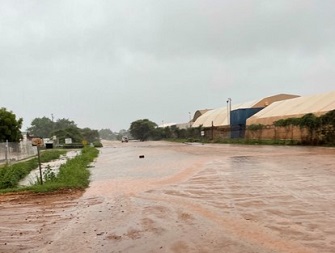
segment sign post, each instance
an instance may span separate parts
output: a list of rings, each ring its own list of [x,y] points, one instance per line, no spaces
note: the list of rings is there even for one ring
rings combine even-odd
[[[40,151],[40,145],[37,145],[38,159],[39,170],[40,176],[40,184],[43,185],[42,169],[41,166]]]
[[[40,148],[43,144],[43,142],[41,138],[33,138],[32,141],[32,145],[37,147],[38,159],[39,170],[40,178],[40,184],[43,185],[42,169],[41,166],[40,152]]]

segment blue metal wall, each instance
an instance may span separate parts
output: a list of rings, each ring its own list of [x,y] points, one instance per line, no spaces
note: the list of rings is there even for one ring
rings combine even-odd
[[[244,138],[244,135],[246,127],[246,120],[250,117],[258,112],[264,108],[247,108],[245,109],[239,109],[232,111],[231,110],[230,117],[231,137],[232,138]]]
[[[258,112],[264,108],[249,108],[245,109],[238,109],[230,112],[230,124],[231,126],[242,125],[246,125],[246,120],[250,117]]]

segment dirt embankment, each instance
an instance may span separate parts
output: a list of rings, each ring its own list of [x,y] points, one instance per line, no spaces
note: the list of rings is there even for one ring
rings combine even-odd
[[[82,196],[83,191],[66,190],[68,191],[60,191],[53,193],[41,194],[37,194],[25,192],[0,195],[0,218],[1,222],[0,237],[0,252],[33,252],[44,244],[49,242],[56,232],[70,220],[73,219],[75,214],[70,210],[78,204],[78,199]]]

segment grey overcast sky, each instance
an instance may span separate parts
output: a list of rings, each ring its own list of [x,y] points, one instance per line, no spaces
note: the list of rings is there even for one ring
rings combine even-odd
[[[131,122],[146,118],[159,124],[172,122],[181,123],[189,121],[189,112],[193,115],[197,109],[224,107],[229,96],[233,103],[244,102],[280,93],[303,95],[322,93],[335,90],[335,0],[75,0],[0,0],[0,107],[4,107],[24,119],[24,131],[34,118],[54,115],[54,119],[65,118],[75,121],[79,127],[97,129],[108,128],[114,131],[129,128]]]

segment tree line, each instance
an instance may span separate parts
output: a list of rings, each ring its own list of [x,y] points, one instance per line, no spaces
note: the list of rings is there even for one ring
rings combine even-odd
[[[60,144],[65,143],[65,138],[71,138],[74,143],[82,143],[84,140],[88,143],[92,143],[99,142],[100,138],[98,130],[87,128],[79,128],[75,122],[71,120],[65,118],[54,121],[47,117],[40,118],[36,118],[31,122],[31,126],[27,130],[27,134],[31,136],[42,138],[51,138],[54,136],[56,136]],[[24,138],[21,131],[23,120],[22,118],[17,118],[15,114],[3,107],[0,110],[0,142],[6,142],[4,141],[15,142],[19,142]]]
[[[31,125],[26,130],[28,135],[43,138],[51,138],[56,136],[60,144],[64,143],[66,138],[71,138],[74,143],[81,143],[85,141],[89,143],[95,143],[100,141],[100,139],[111,140],[121,140],[122,136],[130,136],[129,130],[122,129],[118,132],[114,132],[109,129],[96,130],[88,128],[79,128],[73,120],[63,118],[55,120],[45,117],[39,117],[32,120]],[[22,132],[21,130],[23,122],[23,118],[18,118],[13,112],[6,109],[3,106],[0,110],[0,142],[10,141],[11,142],[20,142],[23,138]]]
[[[131,123],[130,128],[130,133],[133,138],[141,141],[150,140],[173,139],[187,139],[190,141],[200,141],[201,135],[202,126],[195,128],[189,128],[181,129],[176,126],[168,126],[163,128],[158,126],[157,124],[147,119],[141,119],[135,121]]]
[[[54,121],[47,117],[40,118],[36,118],[31,122],[31,126],[27,130],[28,134],[36,137],[45,138],[51,138],[54,136],[56,136],[60,144],[64,144],[66,138],[71,138],[73,143],[82,143],[84,140],[88,143],[92,143],[99,142],[100,138],[98,130],[94,130],[89,128],[79,128],[75,122],[71,120],[63,118],[58,120]]]

